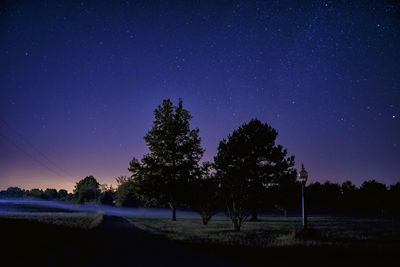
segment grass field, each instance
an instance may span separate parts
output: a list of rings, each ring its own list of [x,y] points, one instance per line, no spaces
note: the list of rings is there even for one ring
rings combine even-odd
[[[385,265],[399,265],[398,252],[400,250],[400,219],[391,219],[309,216],[309,224],[321,234],[315,239],[303,240],[295,237],[296,230],[300,229],[301,222],[299,217],[261,217],[259,222],[246,222],[239,233],[234,231],[230,221],[222,216],[214,217],[207,226],[203,226],[200,219],[179,219],[174,222],[169,219],[155,218],[140,218],[111,216],[94,213],[51,213],[43,212],[29,215],[0,215],[0,234],[3,244],[7,244],[0,265],[19,265],[57,266],[61,263],[68,265],[85,265],[106,266],[113,265],[117,262],[121,265],[130,265],[134,264],[159,266],[167,261],[175,266],[237,266],[252,264],[262,265],[266,264],[289,265],[309,264],[314,265],[328,264]],[[15,263],[5,264],[5,260]]]
[[[157,235],[161,235],[173,240],[181,241],[187,243],[203,243],[264,248],[283,247],[335,246],[345,247],[352,246],[370,246],[368,247],[397,246],[400,244],[400,220],[392,219],[386,219],[339,217],[309,217],[309,224],[320,233],[320,237],[313,240],[302,240],[295,237],[296,230],[300,229],[301,225],[301,218],[297,217],[260,217],[260,221],[256,222],[246,222],[240,232],[236,232],[232,230],[232,225],[228,219],[222,218],[211,220],[207,226],[203,226],[200,219],[182,219],[175,222],[168,219],[152,219],[126,218],[133,224],[141,229]]]
[[[76,262],[92,261],[92,257],[97,257],[98,247],[93,246],[96,235],[94,234],[99,225],[102,221],[103,215],[95,213],[53,213],[41,212],[32,214],[4,215],[0,216],[0,234],[3,246],[0,262],[0,266],[51,266],[72,265]]]
[[[99,225],[102,221],[103,215],[98,213],[52,213],[47,213],[28,214],[18,215],[0,215],[0,219],[9,219],[38,223],[46,225],[51,225],[87,230],[92,229]]]

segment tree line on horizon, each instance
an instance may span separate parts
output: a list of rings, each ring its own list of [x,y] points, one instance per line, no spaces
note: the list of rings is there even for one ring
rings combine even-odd
[[[400,181],[394,184],[389,186],[374,180],[364,181],[359,188],[350,181],[346,181],[341,184],[327,181],[323,183],[318,182],[314,182],[306,186],[306,202],[308,210],[312,213],[317,214],[387,216],[396,216],[400,215],[400,208],[398,204],[400,200]],[[116,178],[118,185],[115,189],[104,184],[92,185],[81,191],[92,191],[92,193],[82,194],[80,201],[78,192],[70,193],[64,189],[59,190],[50,188],[44,190],[36,188],[28,190],[17,187],[9,187],[5,190],[0,190],[0,199],[29,199],[52,200],[80,203],[88,202],[121,207],[143,207],[147,205],[145,201],[142,201],[137,192],[136,185],[131,177],[123,176]],[[285,216],[292,215],[298,215],[300,211],[301,184],[297,182],[289,186],[274,185],[267,188],[263,197],[260,201],[261,211]],[[202,193],[197,196],[200,200],[216,193],[212,191],[210,193],[204,190],[210,190],[210,185],[202,185]],[[223,211],[223,205],[214,203],[216,211]],[[211,201],[207,202],[203,200],[204,205],[210,205]],[[88,176],[84,180],[89,177],[89,179],[96,179],[92,176]],[[165,207],[165,205],[157,205],[160,207]]]
[[[301,203],[301,185],[297,178],[294,156],[288,156],[287,150],[276,143],[277,131],[269,125],[257,119],[253,119],[239,127],[219,143],[218,150],[213,163],[209,162],[199,164],[204,152],[199,135],[199,129],[190,129],[191,114],[184,107],[181,99],[176,107],[169,98],[155,109],[153,126],[144,138],[150,152],[140,159],[132,158],[128,169],[132,175],[116,177],[117,189],[100,184],[93,176],[88,176],[76,183],[74,194],[48,189],[41,191],[37,189],[19,191],[14,187],[0,192],[0,197],[10,197],[10,194],[39,198],[68,200],[83,203],[89,201],[97,201],[103,204],[122,206],[170,206],[172,214],[172,220],[176,220],[176,210],[177,206],[192,208],[199,212],[205,225],[217,211],[224,211],[231,220],[235,230],[239,231],[243,223],[248,220],[257,220],[259,212],[268,211],[278,211],[285,215],[299,212]],[[373,180],[364,182],[359,189],[349,181],[341,185],[328,182],[322,184],[318,182],[308,185],[306,192],[307,207],[310,212],[343,214],[376,215],[382,216],[399,214],[399,208],[393,203],[400,203],[400,182],[389,187]]]

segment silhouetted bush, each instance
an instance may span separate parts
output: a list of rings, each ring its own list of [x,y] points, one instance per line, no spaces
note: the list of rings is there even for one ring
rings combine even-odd
[[[129,178],[125,176],[121,176],[117,178],[116,178],[118,185],[118,187],[115,194],[115,198],[117,206],[133,207],[137,207],[141,203],[137,194],[137,189],[138,191],[137,185],[134,180],[133,178]]]

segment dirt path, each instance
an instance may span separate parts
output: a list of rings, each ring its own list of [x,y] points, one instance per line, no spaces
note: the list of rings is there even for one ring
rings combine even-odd
[[[118,266],[203,266],[240,266],[227,259],[209,254],[209,253],[189,248],[163,238],[148,234],[134,226],[122,217],[110,216],[104,216],[102,223],[94,230],[92,242],[97,251],[98,258],[91,262],[94,259],[88,259],[89,261],[82,262],[82,265],[92,264],[97,266],[101,265]]]

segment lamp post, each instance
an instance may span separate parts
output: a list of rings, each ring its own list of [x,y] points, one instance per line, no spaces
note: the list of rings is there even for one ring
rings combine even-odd
[[[305,171],[304,166],[302,163],[302,168],[299,174],[299,179],[302,185],[302,222],[303,228],[304,230],[307,226],[307,217],[305,207],[305,186],[308,178],[308,174],[306,170]]]

